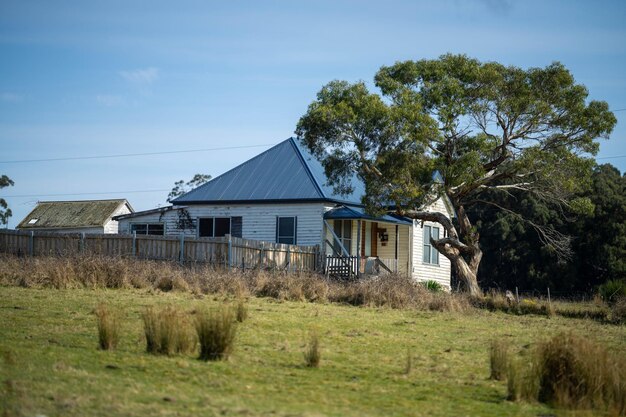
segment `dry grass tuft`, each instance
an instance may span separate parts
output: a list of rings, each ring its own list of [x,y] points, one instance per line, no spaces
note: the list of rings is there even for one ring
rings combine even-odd
[[[583,409],[604,410],[612,414],[624,415],[626,411],[626,360],[610,353],[602,346],[570,333],[560,335],[539,344],[529,361],[518,361],[511,365],[509,373],[509,398],[517,400],[539,401],[559,407],[571,409]],[[521,368],[521,363],[527,363],[526,368]]]
[[[153,307],[147,307],[142,316],[146,341],[146,352],[155,354],[173,355],[179,353],[187,353],[193,351],[196,344],[191,331],[189,322],[185,314],[175,306],[167,306],[158,311]]]
[[[105,350],[112,350],[116,348],[119,340],[120,328],[118,313],[113,311],[109,306],[103,303],[99,303],[95,309],[95,313],[97,322],[99,345],[100,349]]]
[[[321,354],[319,338],[317,333],[312,333],[306,346],[304,353],[305,367],[318,368],[320,364],[321,358]]]
[[[226,360],[233,351],[236,332],[236,324],[234,315],[231,309],[224,306],[216,310],[205,310],[197,312],[195,325],[199,343],[200,343],[200,354],[199,358],[206,361],[211,360]]]
[[[247,306],[242,298],[239,298],[237,302],[236,309],[236,321],[240,323],[244,321],[248,318],[248,310]]]
[[[491,341],[490,350],[490,379],[502,381],[506,378],[509,362],[509,353],[510,347],[507,341],[500,339],[496,339]]]

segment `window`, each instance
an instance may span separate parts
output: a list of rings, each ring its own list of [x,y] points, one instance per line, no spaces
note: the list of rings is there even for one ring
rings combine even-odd
[[[276,243],[292,244],[296,244],[297,240],[297,217],[277,217],[276,230]]]
[[[423,263],[430,264],[439,265],[439,252],[432,246],[430,242],[430,238],[437,240],[439,239],[439,227],[428,226],[424,226],[423,231]]]
[[[138,235],[164,235],[164,223],[132,223],[131,226],[131,233],[135,233]]]
[[[234,237],[242,237],[242,217],[208,217],[208,218],[199,218],[199,237],[222,237],[230,233]]]
[[[334,232],[340,240],[345,249],[348,251],[348,254],[351,254],[352,230],[352,220],[334,220],[334,224],[333,226]],[[343,255],[343,252],[339,246],[335,243],[335,251]]]

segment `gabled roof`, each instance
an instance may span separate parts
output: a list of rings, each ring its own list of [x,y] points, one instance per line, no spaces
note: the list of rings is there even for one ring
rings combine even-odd
[[[201,186],[172,201],[173,204],[200,204],[251,203],[325,201],[343,204],[361,205],[361,197],[366,192],[363,183],[355,176],[352,183],[354,189],[352,193],[346,196],[334,193],[333,187],[329,186],[321,163],[302,146],[297,139],[290,138],[282,142]]]
[[[114,199],[110,200],[59,201],[39,202],[35,208],[23,219],[17,227],[17,229],[36,229],[101,227],[109,220],[121,205],[126,204],[131,211],[133,210],[129,203],[124,199]]]

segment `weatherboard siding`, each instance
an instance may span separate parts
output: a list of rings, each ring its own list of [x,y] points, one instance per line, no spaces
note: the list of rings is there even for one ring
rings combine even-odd
[[[286,217],[291,216],[297,217],[297,245],[320,245],[322,238],[322,231],[323,215],[326,209],[323,203],[307,203],[305,204],[276,204],[234,205],[223,206],[215,205],[193,205],[186,208],[190,216],[197,223],[197,218],[210,217],[242,217],[242,237],[248,239],[272,242],[276,242],[276,216]],[[191,237],[197,237],[197,228],[184,230],[180,230],[177,226],[179,217],[178,210],[171,210],[164,213],[156,213],[136,216],[119,220],[120,233],[125,234],[130,233],[132,223],[164,223],[166,235],[177,235],[184,234]]]
[[[438,227],[440,231],[440,236],[443,236],[443,228],[439,223],[427,222],[422,222],[415,219],[413,230],[412,267],[412,277],[420,281],[425,281],[432,280],[439,283],[446,288],[450,288],[451,268],[450,261],[440,253],[439,256],[439,265],[428,264],[423,262],[423,226],[429,226]],[[443,200],[440,199],[427,209],[429,211],[444,213],[449,217]]]
[[[110,219],[104,224],[104,234],[117,234],[119,229],[118,221]],[[131,211],[127,204],[124,203],[113,213],[111,217],[127,214],[131,213]]]

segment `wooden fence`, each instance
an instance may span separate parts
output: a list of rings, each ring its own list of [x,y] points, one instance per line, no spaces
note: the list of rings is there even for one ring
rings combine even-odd
[[[12,254],[20,256],[62,256],[89,255],[135,257],[142,259],[169,260],[184,263],[200,262],[232,268],[250,269],[255,268],[279,269],[291,271],[316,271],[318,268],[319,246],[300,246],[250,240],[228,236],[216,238],[195,238],[143,235],[61,234],[57,233],[8,230],[0,230],[0,253]]]

